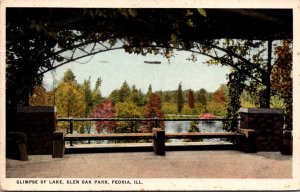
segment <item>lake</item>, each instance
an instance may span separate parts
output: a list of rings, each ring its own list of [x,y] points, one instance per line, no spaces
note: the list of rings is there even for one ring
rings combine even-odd
[[[168,133],[173,133],[188,132],[188,130],[190,127],[190,121],[168,121],[166,122],[165,123],[165,132]],[[222,122],[218,121],[216,121],[214,122],[209,123],[203,122],[198,122],[197,128],[198,127],[200,131],[201,132],[224,132],[224,130],[222,130]],[[219,139],[203,139],[203,141],[216,142],[222,141]],[[179,139],[170,139],[171,142],[180,142],[183,140]]]
[[[188,131],[190,127],[190,122],[192,121],[166,121],[165,124],[165,132],[168,133],[173,133],[188,132]],[[209,123],[203,122],[198,122],[197,128],[198,127],[200,131],[201,132],[224,132],[224,130],[222,130],[222,122],[218,121],[216,121],[214,122]],[[215,138],[213,139],[203,139],[203,141],[208,142],[220,142],[221,140],[222,139]],[[95,128],[95,124],[93,123],[92,122],[92,127],[90,131],[91,134],[96,134],[97,132]],[[170,142],[175,143],[182,142],[183,139],[170,139]],[[106,141],[102,142],[100,143],[106,143]],[[94,143],[93,141],[90,143]]]

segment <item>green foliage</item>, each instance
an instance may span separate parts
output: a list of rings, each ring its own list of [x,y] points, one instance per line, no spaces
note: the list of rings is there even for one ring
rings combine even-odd
[[[226,112],[227,114],[226,107],[224,104],[217,103],[212,101],[213,102],[210,102],[206,105],[205,112],[211,113],[217,116],[222,117],[226,117]]]
[[[109,96],[109,99],[113,101],[114,103],[123,102],[133,102],[138,106],[145,106],[146,101],[146,97],[139,88],[139,90],[136,89],[135,85],[132,85],[131,89],[126,81],[122,84],[122,85],[120,89],[113,90]]]
[[[190,124],[190,128],[189,126],[188,132],[200,132],[199,126],[198,128],[199,122],[197,121],[191,121]],[[202,141],[202,139],[185,139],[186,142],[198,142]]]
[[[115,111],[116,117],[121,118],[141,118],[143,117],[143,113],[142,112],[133,102],[120,102],[115,105]],[[116,133],[136,133],[140,131],[139,129],[140,127],[140,122],[134,121],[119,121],[115,124],[117,124],[117,126],[115,130]]]
[[[100,91],[100,87],[102,82],[101,78],[97,78],[94,89],[93,90],[91,94],[92,101],[93,105],[94,106],[99,103],[103,101],[103,99]]]
[[[162,110],[164,114],[177,114],[177,104],[170,102],[162,102]]]
[[[245,76],[241,75],[241,74],[234,70],[233,70],[229,76],[229,81],[227,85],[229,88],[229,101],[227,109],[227,118],[231,118],[235,119],[239,117],[239,110],[241,107],[240,97],[243,92],[245,86],[244,82],[245,80]],[[232,121],[228,122],[224,122],[223,125],[223,129],[225,129],[227,131],[231,131],[231,132],[235,131],[238,125],[238,122],[236,121]]]
[[[204,106],[207,105],[208,99],[208,94],[206,90],[202,88],[202,89],[199,90],[199,92],[197,92],[197,98],[198,102]]]
[[[184,104],[183,97],[182,87],[181,82],[178,86],[177,95],[177,109],[178,113],[182,113],[181,112],[183,108],[183,102]]]
[[[129,86],[127,82],[125,81],[124,81],[119,91],[119,101],[122,102],[129,101],[130,99],[130,93],[131,91]]]
[[[147,97],[153,92],[152,89],[152,85],[150,84],[148,88],[147,95],[146,93]]]

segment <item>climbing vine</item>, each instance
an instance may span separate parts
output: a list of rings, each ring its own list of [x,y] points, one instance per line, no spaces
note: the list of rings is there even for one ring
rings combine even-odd
[[[228,92],[229,96],[229,101],[227,109],[227,118],[231,118],[234,119],[238,118],[239,114],[239,110],[241,106],[241,104],[240,97],[245,87],[245,83],[244,83],[246,79],[245,76],[241,75],[238,71],[234,70],[229,75],[229,80],[227,84],[228,88],[229,88]],[[231,121],[229,122],[224,122],[223,125],[223,129],[227,131],[235,131],[238,125],[238,122],[236,121]]]

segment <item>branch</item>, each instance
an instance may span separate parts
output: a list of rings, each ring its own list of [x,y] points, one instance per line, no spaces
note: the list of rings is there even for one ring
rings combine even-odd
[[[37,76],[43,75],[43,74],[47,73],[47,72],[57,68],[61,66],[71,62],[80,59],[90,56],[103,52],[110,51],[114,50],[123,49],[123,45],[122,47],[118,47],[106,50],[102,50],[96,51],[96,52],[81,56],[73,58],[70,59],[62,63],[60,63],[60,64],[47,69],[46,71],[42,72],[37,74]]]
[[[239,59],[244,62],[250,66],[253,66],[254,67],[264,75],[267,75],[264,73],[266,73],[263,69],[257,66],[248,60],[231,51],[228,50],[220,47],[213,44],[205,43],[207,45],[213,47],[226,53],[237,58],[238,59]]]

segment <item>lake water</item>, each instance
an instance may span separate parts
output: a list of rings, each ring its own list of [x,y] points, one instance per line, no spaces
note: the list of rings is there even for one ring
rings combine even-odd
[[[190,121],[166,121],[165,124],[165,132],[168,133],[173,133],[188,132],[188,131],[190,127]],[[218,121],[214,121],[216,122],[207,123],[203,122],[198,122],[197,128],[198,127],[200,131],[201,132],[224,132],[224,130],[222,128],[222,122]],[[215,138],[213,139],[203,139],[203,141],[208,142],[217,142],[221,141],[221,139]],[[97,132],[95,128],[95,126],[92,122],[93,125],[90,131],[91,134],[96,134]],[[182,142],[182,139],[170,139],[170,142],[175,143]],[[94,143],[94,141],[90,142],[93,143]],[[106,143],[106,142],[107,141],[103,142]]]
[[[168,121],[166,122],[165,123],[165,132],[168,133],[173,133],[188,132],[188,131],[190,127],[190,121]],[[208,123],[202,122],[198,122],[197,128],[198,127],[200,131],[201,132],[224,132],[224,130],[222,128],[222,122],[216,121],[214,122]],[[216,142],[222,141],[219,139],[203,139],[203,141]],[[170,139],[171,142],[181,142],[181,139]]]

